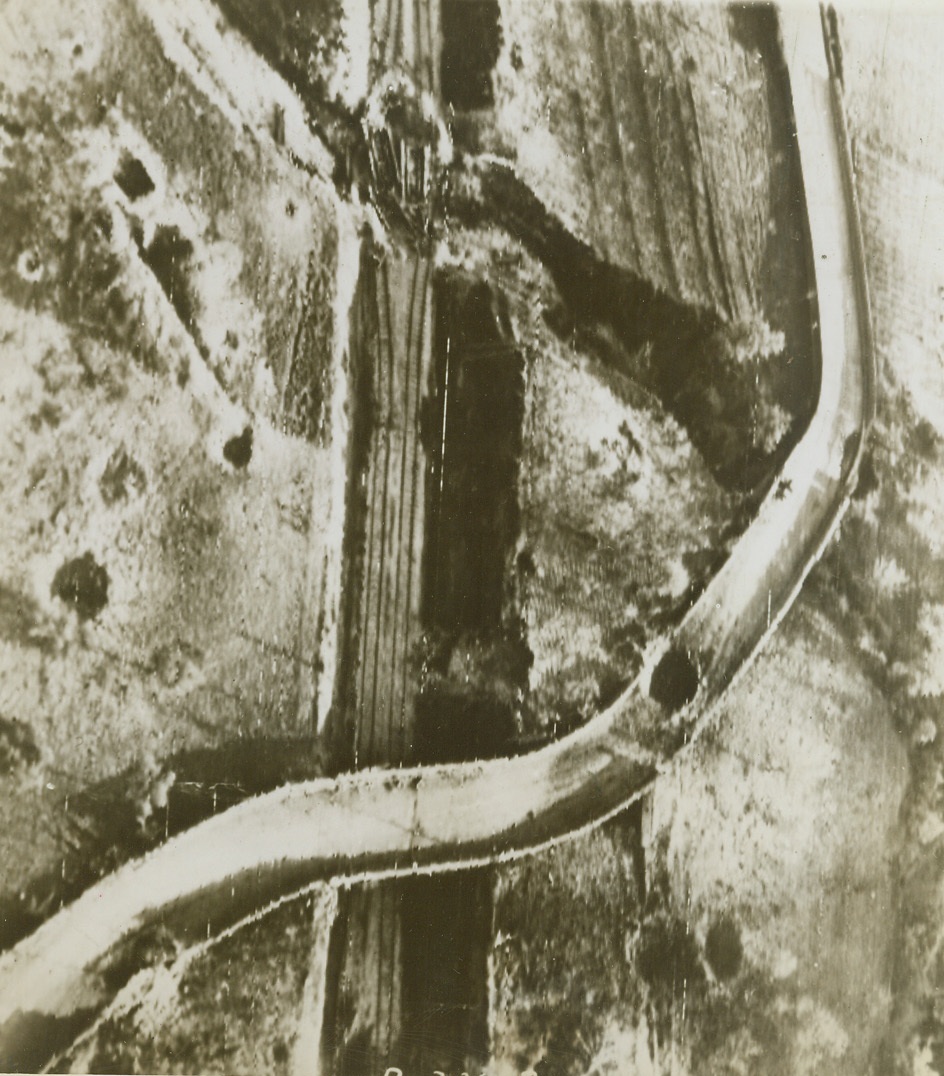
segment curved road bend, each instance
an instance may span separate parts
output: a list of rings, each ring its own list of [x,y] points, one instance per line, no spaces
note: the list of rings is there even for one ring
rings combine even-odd
[[[648,650],[642,673],[615,703],[574,734],[535,753],[510,759],[390,772],[375,770],[294,785],[243,803],[185,832],[140,861],[128,864],[85,894],[0,958],[0,1067],[16,1068],[18,1056],[35,1058],[40,1042],[50,1055],[90,1024],[134,968],[126,947],[143,929],[159,926],[183,943],[190,944],[324,878],[344,881],[457,868],[516,857],[571,837],[605,820],[644,792],[674,750],[694,734],[707,712],[776,626],[828,542],[851,496],[864,440],[874,409],[874,375],[861,241],[839,90],[829,68],[829,42],[816,5],[781,13],[784,47],[793,93],[819,304],[823,380],[816,414],[754,522],[674,635]],[[670,717],[648,694],[652,671],[669,646],[688,650],[700,669],[699,689],[689,704]]]

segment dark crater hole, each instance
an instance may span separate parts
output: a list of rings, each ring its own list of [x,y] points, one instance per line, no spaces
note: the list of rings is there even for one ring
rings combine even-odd
[[[105,568],[97,563],[89,551],[81,556],[66,562],[58,569],[54,577],[51,590],[53,595],[72,607],[81,620],[96,618],[108,603],[109,576]]]
[[[721,918],[709,927],[706,939],[706,956],[713,973],[721,980],[730,979],[739,972],[743,955],[743,949],[739,931],[735,922],[729,918]]]
[[[188,327],[192,326],[194,315],[194,305],[187,277],[187,264],[193,252],[193,244],[174,226],[159,225],[156,229],[151,243],[141,251],[142,257],[155,276],[184,325]]]
[[[252,458],[253,444],[253,433],[252,428],[247,426],[241,434],[228,440],[223,447],[223,456],[234,468],[241,469],[246,467]]]
[[[650,696],[672,714],[691,701],[697,692],[699,685],[699,676],[696,666],[686,651],[670,648],[659,661],[653,673],[650,686]]]
[[[133,201],[145,196],[154,191],[155,185],[142,162],[137,158],[129,154],[123,156],[115,175],[115,181],[119,187],[128,198]]]

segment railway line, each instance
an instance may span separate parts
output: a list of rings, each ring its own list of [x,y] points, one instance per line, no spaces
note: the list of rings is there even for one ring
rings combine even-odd
[[[439,54],[436,46],[439,36],[438,14],[439,5],[420,0],[373,0],[371,14],[377,53],[375,79],[395,73],[406,73],[418,90],[437,99],[439,92],[439,70],[434,58]]]
[[[399,767],[413,760],[416,682],[413,653],[420,628],[421,578],[428,465],[421,440],[420,413],[431,371],[432,262],[425,249],[394,245],[382,251],[374,250],[362,260],[362,278],[356,298],[354,360],[362,366],[363,398],[353,404],[365,412],[361,419],[367,443],[363,472],[356,479],[362,485],[364,514],[359,528],[363,550],[357,599],[347,617],[348,644],[356,653],[349,689],[353,769],[375,766]],[[331,1053],[344,1058],[348,1042],[366,1042],[376,1057],[390,1054],[401,1024],[402,931],[399,893],[387,886],[365,886],[346,892],[337,903],[334,932],[340,970],[333,991],[344,990],[346,1020],[327,1020]],[[331,988],[326,989],[330,1010],[340,1008]]]
[[[364,481],[367,492],[365,532],[364,581],[355,629],[359,642],[354,731],[354,766],[403,765],[408,759],[413,720],[413,687],[409,671],[410,652],[419,621],[420,582],[423,536],[425,463],[420,438],[419,412],[430,367],[432,267],[425,253],[391,250],[375,263],[375,282],[368,299],[376,313],[376,347],[371,347],[372,435]]]

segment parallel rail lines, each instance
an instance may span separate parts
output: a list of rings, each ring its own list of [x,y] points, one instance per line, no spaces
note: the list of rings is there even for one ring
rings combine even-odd
[[[375,331],[356,345],[368,350],[370,397],[355,404],[369,410],[370,441],[363,481],[367,492],[361,596],[353,627],[358,642],[353,695],[354,767],[400,766],[411,760],[416,680],[412,657],[419,626],[425,505],[424,484],[427,466],[420,435],[420,412],[431,368],[432,261],[423,251],[406,251],[393,247],[371,262],[372,278],[368,287]],[[343,1075],[375,1067],[375,1059],[391,1056],[402,1029],[402,927],[399,889],[386,885],[359,887],[342,897],[334,944],[339,946],[338,981],[328,985],[328,1024],[325,1042],[333,1070]]]
[[[387,76],[393,72],[402,72],[408,75],[416,88],[438,100],[440,87],[438,64],[435,59],[439,56],[439,4],[423,0],[372,0],[372,30],[374,57],[374,79]]]
[[[392,237],[405,235],[406,243],[393,243],[373,265],[374,337],[368,341],[370,399],[354,405],[369,408],[370,442],[364,476],[367,502],[361,596],[353,627],[357,643],[353,698],[353,767],[402,766],[412,758],[416,681],[412,657],[419,632],[427,466],[420,435],[420,411],[431,367],[432,263],[421,241],[430,234],[432,213],[432,147],[387,127],[366,127],[373,204]],[[340,948],[340,981],[329,987],[327,1045],[333,1072],[356,1072],[391,1054],[402,1028],[402,927],[399,889],[382,885],[357,888],[344,897],[336,941]],[[424,0],[373,0],[371,85],[382,87],[398,75],[406,75],[416,92],[438,98],[437,5]],[[343,1028],[335,1017],[340,992],[350,1017]]]
[[[431,260],[420,253],[404,256],[390,251],[377,267],[378,344],[373,361],[373,392],[374,431],[365,478],[368,494],[364,583],[358,618],[359,653],[355,709],[355,766],[400,765],[409,760],[413,719],[413,679],[410,674],[412,644],[416,637],[420,610],[420,564],[423,550],[424,482],[425,460],[420,442],[419,411],[431,361],[430,329],[432,278]]]

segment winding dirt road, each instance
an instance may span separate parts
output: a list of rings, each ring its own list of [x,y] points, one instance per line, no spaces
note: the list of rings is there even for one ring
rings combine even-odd
[[[0,1067],[14,1068],[42,1042],[50,1055],[90,1024],[134,969],[127,946],[144,931],[158,928],[184,944],[201,939],[324,878],[343,881],[455,869],[524,855],[597,825],[643,794],[674,753],[694,735],[729,684],[740,674],[781,619],[833,533],[854,489],[863,443],[874,409],[874,373],[858,218],[840,95],[829,65],[830,49],[818,7],[808,5],[781,13],[783,42],[793,93],[820,313],[822,380],[817,412],[751,527],[676,632],[648,650],[640,676],[614,704],[574,734],[533,754],[495,761],[389,772],[373,770],[291,786],[245,802],[175,838],[148,856],[117,871],[0,958]],[[669,649],[687,652],[699,671],[698,691],[687,705],[671,716],[648,694],[653,671]]]

